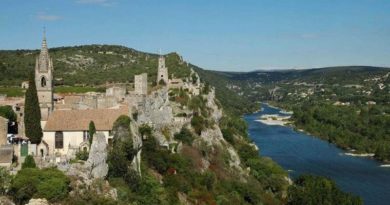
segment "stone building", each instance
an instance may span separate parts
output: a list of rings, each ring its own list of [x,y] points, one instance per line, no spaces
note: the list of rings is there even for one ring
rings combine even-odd
[[[106,97],[114,97],[119,101],[123,101],[126,95],[126,87],[124,86],[115,86],[115,85],[106,89]]]
[[[52,60],[49,55],[49,52],[47,46],[46,40],[46,36],[44,35],[42,43],[42,47],[39,55],[36,59],[35,72],[35,80],[37,91],[41,112],[42,121],[46,121],[53,109],[53,65]]]
[[[157,84],[159,84],[161,80],[164,81],[165,84],[168,84],[169,80],[168,82],[168,69],[165,65],[165,57],[161,55],[160,56],[158,60],[158,67],[157,80]]]
[[[0,116],[0,146],[7,144],[7,140],[8,126],[8,119],[4,118]]]
[[[73,152],[73,150],[77,150],[85,144],[88,140],[89,123],[93,121],[95,125],[97,133],[102,133],[105,137],[108,143],[112,137],[111,132],[114,123],[120,115],[128,115],[129,111],[128,106],[123,106],[116,109],[100,109],[78,110],[56,110],[50,115],[43,131],[42,143],[48,146],[40,146],[38,153],[44,153],[50,155],[58,154],[63,155],[69,155],[69,152]]]
[[[147,77],[147,73],[142,73],[142,74],[134,76],[134,86],[135,88],[134,93],[138,95],[147,95],[148,90]]]

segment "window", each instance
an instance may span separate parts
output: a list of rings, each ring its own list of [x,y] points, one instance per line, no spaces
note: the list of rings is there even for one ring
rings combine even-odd
[[[63,147],[63,132],[61,131],[56,131],[55,134],[55,149],[62,149]]]
[[[41,87],[45,87],[46,85],[46,80],[44,76],[41,78]]]
[[[83,131],[83,140],[84,142],[89,140],[89,135],[88,131]]]

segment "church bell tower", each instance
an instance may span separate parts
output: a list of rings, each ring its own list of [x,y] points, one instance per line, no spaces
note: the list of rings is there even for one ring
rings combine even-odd
[[[36,59],[35,72],[35,80],[40,107],[41,113],[41,120],[45,122],[53,109],[53,66],[52,59],[50,58],[47,46],[45,30],[44,32],[41,50],[39,55]]]

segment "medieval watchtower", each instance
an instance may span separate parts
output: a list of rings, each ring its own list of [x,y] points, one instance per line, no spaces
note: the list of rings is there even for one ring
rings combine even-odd
[[[164,81],[165,84],[168,84],[168,69],[165,65],[165,57],[162,55],[160,55],[158,61],[158,67],[157,80],[157,84],[159,84],[161,80]]]

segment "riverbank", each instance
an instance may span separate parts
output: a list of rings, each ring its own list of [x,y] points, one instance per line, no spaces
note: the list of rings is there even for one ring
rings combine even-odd
[[[289,124],[291,124],[290,118],[292,117],[290,116],[282,116],[275,114],[271,114],[273,115],[262,115],[261,114],[260,119],[255,120],[255,121],[263,123],[267,125],[272,125],[285,126]]]
[[[389,191],[390,189],[390,166],[387,166],[369,157],[356,157],[344,155],[345,151],[353,153],[353,149],[340,149],[326,140],[320,139],[319,137],[308,134],[303,130],[298,131],[299,127],[285,126],[270,126],[266,124],[258,122],[262,115],[270,115],[274,114],[281,115],[280,110],[264,105],[264,111],[244,116],[248,124],[248,133],[251,139],[256,144],[260,147],[262,156],[271,158],[283,167],[288,173],[291,178],[295,179],[303,174],[308,174],[326,176],[336,181],[343,191],[353,193],[362,197],[365,205],[385,205],[390,199]]]
[[[339,149],[345,150],[343,154],[347,156],[358,157],[369,158],[373,160],[377,161],[384,164],[380,167],[390,167],[390,162],[388,161],[380,160],[376,157],[374,153],[364,153],[354,150],[349,147],[345,147],[333,142],[329,142],[327,138],[327,137],[322,136],[318,133],[311,133],[304,129],[304,127],[300,126],[297,127],[292,119],[289,119],[289,123],[279,122],[278,120],[274,120],[260,121],[263,123],[269,125],[277,125],[284,126],[288,125],[294,128],[295,130],[320,139],[327,141],[332,144],[336,145]],[[289,112],[283,108],[275,106],[277,105],[272,105],[268,103],[263,103],[267,106],[274,109],[277,109],[279,113]]]

